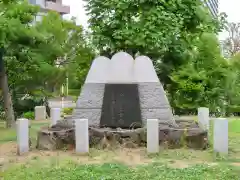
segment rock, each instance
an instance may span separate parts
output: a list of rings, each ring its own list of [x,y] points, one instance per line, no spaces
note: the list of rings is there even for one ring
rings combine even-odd
[[[134,148],[146,145],[146,128],[128,129],[123,129],[119,128],[115,129],[95,127],[89,126],[89,143],[90,147],[96,147],[101,149],[108,148],[116,148],[120,146],[129,147]],[[206,149],[208,145],[207,132],[198,127],[197,123],[192,121],[187,123],[183,121],[178,121],[178,128],[174,128],[165,124],[163,126],[159,125],[159,144],[161,145],[168,144],[168,148],[178,148],[184,146],[191,148],[198,149]],[[69,145],[75,146],[75,132],[74,125],[69,125],[73,122],[66,123],[63,119],[62,121],[55,125],[50,128],[43,128],[39,131],[38,135],[37,146],[38,149],[51,150],[60,149],[65,147],[69,147]]]

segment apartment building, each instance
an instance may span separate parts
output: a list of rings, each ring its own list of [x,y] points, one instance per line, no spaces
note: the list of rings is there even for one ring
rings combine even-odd
[[[61,15],[68,14],[70,13],[70,6],[67,6],[62,4],[62,0],[29,0],[30,5],[31,4],[40,6],[41,11],[36,17],[36,21],[40,21],[42,18],[42,17],[47,11],[52,10],[57,12]]]
[[[219,0],[202,0],[208,8],[210,11],[213,17],[217,17],[218,13],[219,4]]]

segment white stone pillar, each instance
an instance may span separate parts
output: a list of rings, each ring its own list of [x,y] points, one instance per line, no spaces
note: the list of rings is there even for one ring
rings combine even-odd
[[[89,151],[89,136],[88,123],[88,119],[76,119],[75,122],[75,139],[76,143],[75,141],[76,147],[76,153],[88,153]]]
[[[23,119],[18,119],[17,122],[17,154],[20,155],[21,155],[25,153],[29,152],[29,123],[28,119],[21,118]]]
[[[147,152],[150,153],[158,153],[159,151],[159,132],[158,119],[147,119]]]
[[[228,154],[228,120],[224,118],[216,118],[218,119],[214,119],[214,123],[213,138],[213,145],[214,151],[219,153]]]
[[[61,108],[51,108],[50,114],[51,124],[51,125],[55,125],[57,122],[57,121],[61,120]]]
[[[200,127],[204,129],[205,130],[209,130],[209,109],[205,107],[201,107],[199,108],[198,109],[198,120]]]
[[[35,120],[46,120],[46,107],[44,106],[36,106],[35,109]]]

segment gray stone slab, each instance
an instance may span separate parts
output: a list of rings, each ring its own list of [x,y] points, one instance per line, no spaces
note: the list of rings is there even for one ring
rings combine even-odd
[[[101,114],[101,110],[100,108],[98,109],[75,109],[71,118],[74,119],[88,119],[89,126],[90,125],[94,125],[98,126],[100,123]]]
[[[61,120],[61,108],[51,108],[50,113],[51,125],[53,125],[57,124],[57,121]]]
[[[88,153],[89,151],[89,134],[88,127],[89,127],[88,123],[88,119],[75,119],[75,130],[76,152],[79,153]]]
[[[21,118],[23,119],[18,119],[16,125],[17,123],[17,152],[18,150],[17,154],[20,155],[21,155],[25,153],[29,152],[29,123],[28,119],[27,119]]]
[[[214,124],[213,139],[213,145],[214,151],[219,153],[228,154],[228,120],[223,118],[218,118],[214,120]]]
[[[200,127],[206,130],[209,130],[209,109],[205,107],[202,107],[198,108],[198,120]]]
[[[147,122],[147,152],[150,153],[158,153],[159,151],[159,132],[158,123],[158,119],[148,119]]]
[[[120,53],[116,53],[111,59],[110,64],[108,71],[109,72],[108,77],[107,83],[132,83],[136,82],[134,74],[134,60],[132,56],[124,52],[118,52]]]
[[[104,94],[104,90],[105,84],[97,83],[87,83],[86,85],[85,83],[81,90],[81,93],[76,103],[76,108],[84,108],[82,109],[89,108],[100,108],[102,107],[102,103]]]
[[[143,108],[142,110],[141,108],[142,118],[143,124],[146,124],[146,120],[149,119],[158,119],[160,123],[161,122],[167,122],[172,125],[175,126],[176,124],[174,118],[172,114],[172,112],[169,108],[157,109],[147,109]]]
[[[106,58],[107,57],[99,56],[101,57],[97,57],[93,62],[86,78],[85,83],[106,83],[106,82],[108,78],[109,67],[110,63],[110,59]]]
[[[150,58],[146,56],[140,56],[135,59],[134,70],[134,72],[135,78],[138,83],[142,83],[147,82],[147,83],[151,82],[160,83],[160,82],[157,75],[152,62]]]
[[[46,107],[44,106],[36,106],[35,109],[35,120],[45,120],[46,118]]]
[[[157,108],[161,108],[165,107],[170,108],[170,106],[165,92],[161,84],[162,83],[141,83],[137,86],[139,86],[139,92],[141,107],[144,108],[152,108],[156,109]]]

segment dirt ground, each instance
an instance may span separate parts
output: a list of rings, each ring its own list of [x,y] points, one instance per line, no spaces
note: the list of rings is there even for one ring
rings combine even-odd
[[[167,163],[170,167],[179,168],[184,168],[198,164],[202,164],[215,165],[222,163],[214,159],[212,150],[210,149],[206,151],[197,151],[189,149],[180,149],[174,150],[162,149],[159,154],[151,156],[146,153],[146,148],[142,148],[132,149],[123,148],[112,150],[104,150],[90,149],[89,154],[85,155],[81,155],[77,154],[73,151],[40,151],[32,148],[30,152],[24,155],[20,156],[17,155],[16,132],[6,130],[3,128],[3,124],[0,124],[0,128],[1,132],[0,139],[4,140],[0,144],[0,171],[5,169],[12,165],[23,164],[31,164],[31,162],[40,162],[46,164],[70,162],[75,162],[81,164],[99,164],[113,162],[118,162],[123,163],[127,165],[133,166],[151,163],[154,162]],[[240,158],[239,134],[236,130],[240,125],[232,124],[230,130],[231,133],[229,137],[229,155],[232,160],[225,163],[240,167]],[[31,124],[33,133],[31,134],[35,137],[37,130],[44,124],[48,125],[49,121],[43,120],[45,121],[32,121]],[[235,160],[238,158],[239,160]]]
[[[31,164],[32,161],[40,160],[46,165],[52,163],[56,164],[66,162],[73,162],[81,164],[98,164],[114,162],[119,162],[131,166],[141,165],[156,162],[160,162],[165,163],[174,168],[186,168],[190,166],[193,166],[197,164],[203,164],[214,165],[219,164],[215,162],[206,162],[203,160],[179,160],[164,158],[155,158],[151,157],[146,154],[146,149],[142,148],[134,149],[129,149],[123,148],[112,151],[108,150],[104,150],[90,149],[89,154],[81,155],[77,154],[73,151],[41,151],[33,149],[28,153],[24,155],[18,156],[16,152],[17,152],[17,146],[15,142],[7,142],[9,143],[0,144],[0,170],[4,170],[12,165]],[[240,163],[230,163],[235,166],[240,166]]]

